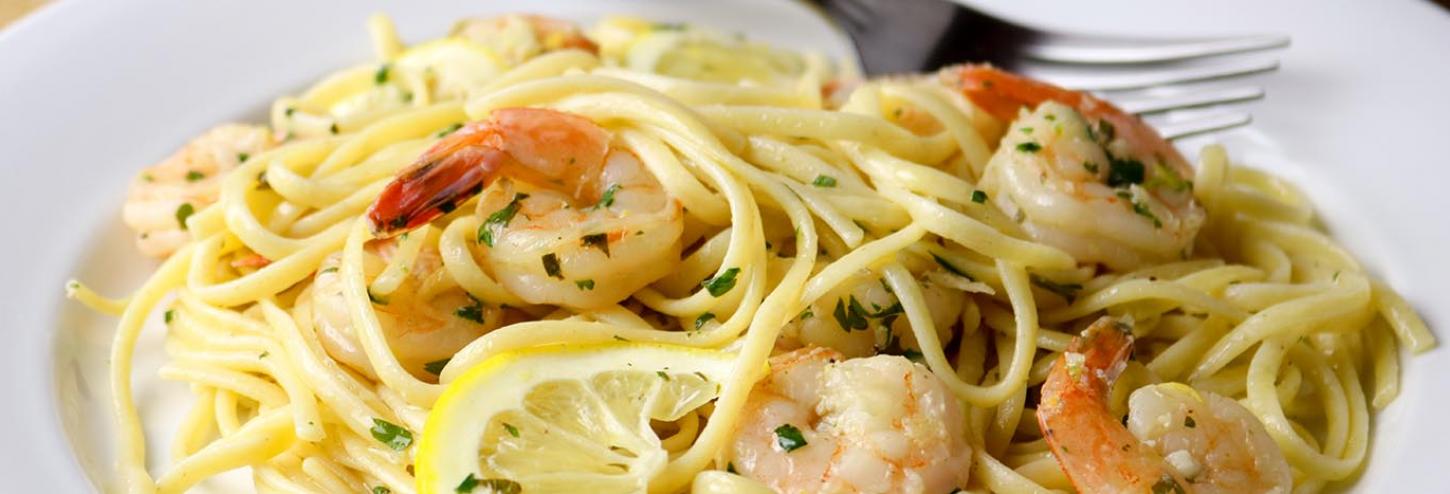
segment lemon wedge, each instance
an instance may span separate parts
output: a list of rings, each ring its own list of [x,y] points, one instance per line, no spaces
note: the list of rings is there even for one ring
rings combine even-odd
[[[588,493],[595,494],[641,492],[670,459],[650,421],[676,421],[717,397],[723,381],[731,376],[735,354],[721,351],[652,344],[620,343],[584,345],[554,345],[501,354],[478,364],[448,386],[428,416],[414,462],[420,494],[467,492]]]

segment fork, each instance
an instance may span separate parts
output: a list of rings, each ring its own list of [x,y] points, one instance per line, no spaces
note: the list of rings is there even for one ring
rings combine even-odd
[[[1007,21],[951,0],[806,0],[819,8],[853,39],[862,69],[868,76],[929,71],[960,62],[984,62],[1073,89],[1093,91],[1126,111],[1141,115],[1254,100],[1265,96],[1262,87],[1249,85],[1207,90],[1188,90],[1172,85],[1273,71],[1279,67],[1277,59],[1220,60],[1209,64],[1188,61],[1286,47],[1290,38],[1280,35],[1171,39],[1055,33]],[[1171,139],[1250,124],[1252,115],[1242,112],[1219,112],[1157,126],[1161,134]],[[1124,91],[1147,89],[1135,95]]]

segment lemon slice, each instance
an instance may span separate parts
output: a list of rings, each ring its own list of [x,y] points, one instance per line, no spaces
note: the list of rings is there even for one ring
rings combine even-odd
[[[441,100],[466,97],[469,90],[483,85],[503,71],[504,63],[500,57],[487,47],[467,39],[454,37],[424,43],[410,48],[394,62],[401,69],[417,73],[435,81],[435,90]]]
[[[622,343],[594,345],[556,345],[502,354],[475,366],[447,387],[429,414],[415,459],[419,493],[492,492],[562,493],[587,492],[594,494],[642,492],[670,458],[651,426],[651,421],[674,421],[716,398],[722,382],[731,375],[734,353],[665,345]]]

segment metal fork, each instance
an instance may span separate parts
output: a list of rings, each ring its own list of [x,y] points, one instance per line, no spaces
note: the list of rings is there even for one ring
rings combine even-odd
[[[1209,90],[1187,90],[1171,85],[1272,71],[1278,69],[1278,59],[1239,59],[1201,63],[1197,60],[1288,46],[1289,37],[1277,35],[1181,39],[1161,39],[1054,33],[1007,21],[950,0],[806,0],[817,6],[849,35],[855,45],[863,72],[870,75],[931,71],[955,63],[984,62],[1073,89],[1093,91],[1125,110],[1141,115],[1260,99],[1264,96],[1263,88],[1251,85]],[[1251,115],[1241,112],[1220,112],[1156,126],[1169,139],[1249,124]],[[1135,95],[1124,90],[1155,89]]]

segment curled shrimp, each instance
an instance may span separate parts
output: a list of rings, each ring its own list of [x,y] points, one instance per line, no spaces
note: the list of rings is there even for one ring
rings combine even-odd
[[[483,19],[466,19],[456,23],[450,35],[462,37],[489,48],[510,65],[515,65],[544,52],[565,49],[578,49],[597,54],[598,48],[574,23],[539,15],[511,14]]]
[[[970,65],[943,72],[973,103],[1001,121],[1011,123],[999,147],[985,169],[980,183],[995,205],[1018,220],[1033,239],[1063,249],[1083,263],[1101,263],[1113,269],[1124,270],[1188,256],[1206,214],[1192,197],[1192,168],[1177,150],[1140,119],[1088,94],[1067,90],[984,66]]]
[[[447,359],[476,338],[501,325],[510,315],[506,309],[477,301],[456,285],[448,282],[435,247],[425,246],[420,249],[402,282],[389,295],[373,298],[373,306],[388,346],[405,369],[421,378],[436,376],[438,369],[429,367]],[[373,376],[373,367],[360,342],[344,296],[340,270],[341,252],[324,258],[310,288],[314,322],[323,348],[330,356],[367,376]],[[399,249],[394,240],[371,241],[365,249],[363,273],[369,280],[379,275]]]
[[[123,220],[136,234],[136,245],[143,254],[164,259],[191,239],[184,225],[185,218],[217,200],[223,176],[247,158],[277,145],[265,126],[226,124],[212,129],[191,141],[167,158],[143,171],[133,182],[122,211]]]
[[[1135,390],[1129,397],[1127,427],[1108,408],[1108,390],[1131,354],[1133,338],[1121,323],[1106,317],[1093,324],[1081,337],[1075,338],[1064,355],[1055,362],[1042,390],[1037,416],[1046,439],[1063,470],[1079,491],[1086,493],[1238,493],[1243,492],[1287,494],[1292,488],[1291,470],[1279,448],[1253,414],[1232,399],[1176,383],[1150,385]]]
[[[729,451],[729,466],[781,493],[921,493],[944,494],[966,486],[970,469],[971,449],[964,438],[964,412],[955,398],[930,371],[901,357],[885,355],[845,360],[839,352],[815,346],[772,357],[770,375],[753,388]]]
[[[386,187],[367,214],[377,235],[384,237],[425,224],[486,188],[476,210],[482,221],[478,237],[484,263],[508,290],[529,303],[558,305],[586,309],[613,304],[669,273],[679,261],[684,222],[681,204],[668,195],[635,155],[623,149],[610,149],[608,133],[586,117],[549,110],[514,108],[494,111],[489,120],[468,125],[443,139]]]

